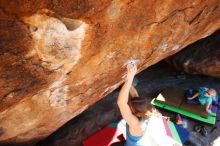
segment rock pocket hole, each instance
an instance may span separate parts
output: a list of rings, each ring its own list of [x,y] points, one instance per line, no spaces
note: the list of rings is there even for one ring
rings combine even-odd
[[[83,23],[82,21],[76,19],[64,18],[59,18],[59,20],[63,22],[63,23],[69,31],[72,31],[80,27]]]
[[[38,27],[34,26],[29,26],[29,30],[32,32],[36,32],[38,29]]]

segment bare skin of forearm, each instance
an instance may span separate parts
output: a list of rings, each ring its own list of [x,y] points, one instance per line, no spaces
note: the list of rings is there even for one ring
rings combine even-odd
[[[129,79],[127,79],[122,87],[122,89],[120,91],[117,102],[120,104],[121,103],[128,103],[129,92],[131,87],[132,83],[133,80]]]
[[[139,95],[136,89],[132,86],[131,85],[130,90],[129,92],[132,98],[139,97]]]
[[[196,98],[199,94],[200,93],[196,93],[189,99],[193,100],[192,99]]]

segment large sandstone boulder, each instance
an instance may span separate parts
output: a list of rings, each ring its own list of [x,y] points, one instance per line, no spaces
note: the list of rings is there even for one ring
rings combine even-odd
[[[201,74],[211,76],[218,78],[220,78],[220,42],[219,44],[220,36],[220,30],[208,37],[198,41],[185,48],[184,49],[173,56],[168,58],[167,61],[173,66],[177,69],[183,71],[193,74]]]
[[[35,0],[31,1],[25,0],[0,0],[0,7],[0,92],[0,143],[24,143],[37,141],[46,137],[70,119],[81,113],[91,105],[115,89],[123,82],[126,70],[123,66],[131,59],[135,59],[139,61],[138,68],[140,71],[177,52],[189,44],[207,36],[220,28],[220,0],[214,0],[205,1],[197,0],[188,0],[186,1],[174,0],[167,1],[163,0],[156,1],[152,0],[97,0],[83,1],[74,0],[70,1],[66,0]]]

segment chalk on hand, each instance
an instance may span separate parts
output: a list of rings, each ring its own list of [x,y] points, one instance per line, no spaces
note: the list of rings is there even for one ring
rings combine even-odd
[[[132,60],[128,62],[128,64],[135,65],[137,63],[133,60]]]
[[[128,60],[127,63],[124,64],[124,66],[128,66],[129,64],[135,66],[133,65],[137,65],[139,61],[140,60]]]

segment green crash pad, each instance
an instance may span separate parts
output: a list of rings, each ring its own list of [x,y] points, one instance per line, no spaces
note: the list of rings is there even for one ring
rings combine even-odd
[[[209,118],[205,118],[196,114],[192,113],[182,109],[171,106],[164,103],[159,102],[154,98],[151,102],[152,105],[168,110],[181,114],[186,116],[197,120],[200,121],[210,124],[213,124],[214,125],[216,121],[216,113],[212,113],[207,117]]]

